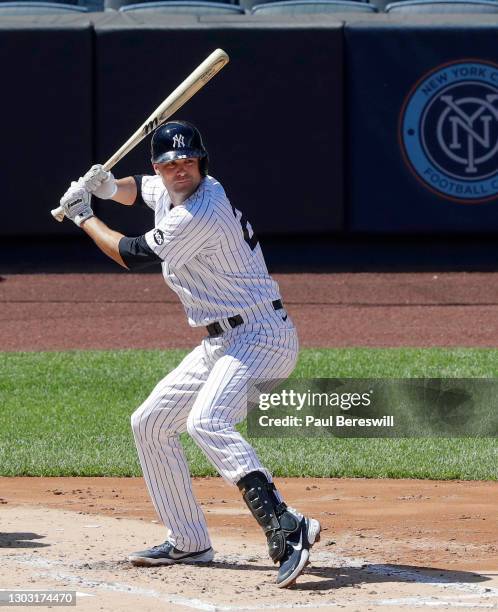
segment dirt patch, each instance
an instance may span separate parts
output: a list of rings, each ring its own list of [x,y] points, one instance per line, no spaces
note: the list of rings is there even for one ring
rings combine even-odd
[[[302,347],[387,346],[498,346],[498,273],[394,274],[275,274],[288,310],[296,324]],[[33,350],[155,348],[192,348],[205,334],[205,329],[190,329],[177,298],[164,284],[161,275],[157,274],[94,274],[10,275],[0,286],[0,349],[10,351]]]
[[[165,537],[164,527],[158,523],[142,480],[109,478],[1,478],[2,528],[0,543],[3,588],[71,589],[87,595],[78,599],[78,609],[93,610],[171,609],[242,610],[344,607],[348,609],[409,609],[429,605],[440,607],[498,607],[498,518],[496,514],[498,483],[347,479],[280,479],[276,482],[290,504],[320,520],[324,528],[320,542],[313,548],[311,565],[292,590],[279,590],[274,585],[275,569],[267,558],[264,538],[235,490],[218,478],[194,479],[195,492],[205,511],[217,556],[214,563],[200,567],[182,566],[154,569],[134,568],[125,560],[128,552],[161,542]]]

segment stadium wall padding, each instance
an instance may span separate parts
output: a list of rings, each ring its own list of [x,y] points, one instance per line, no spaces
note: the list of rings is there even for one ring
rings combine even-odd
[[[346,133],[347,158],[345,162],[348,223],[351,232],[384,233],[388,234],[497,232],[498,227],[498,49],[496,43],[497,25],[432,24],[428,23],[352,23],[345,26],[347,128]]]
[[[66,189],[70,178],[78,178],[82,170],[92,163],[93,128],[93,29],[89,21],[71,17],[50,17],[37,20],[0,20],[0,40],[3,93],[1,101],[2,117],[1,145],[3,196],[0,234],[4,236],[59,234],[75,234],[79,231],[71,223],[55,224],[49,211],[57,206],[59,198]]]
[[[0,236],[64,236],[80,232],[68,221],[58,225],[49,214],[68,185],[95,162],[104,162],[135,130],[153,110],[216,46],[229,52],[232,62],[176,114],[199,125],[210,155],[210,173],[222,182],[232,203],[244,212],[260,235],[328,234],[332,235],[383,234],[388,235],[493,234],[498,232],[498,24],[497,16],[356,17],[341,21],[337,18],[240,18],[139,16],[112,12],[88,15],[3,18],[0,28],[4,82],[10,94],[2,97],[4,124],[2,143],[4,198]],[[151,227],[150,212],[97,201],[94,209],[108,224],[128,235],[137,235]],[[115,167],[116,176],[151,172],[149,137]]]
[[[231,23],[223,26],[183,25],[149,27],[146,32],[135,26],[117,28],[112,23],[96,27],[97,88],[96,110],[97,134],[96,151],[98,160],[107,158],[174,88],[216,47],[225,48],[231,59],[230,63],[177,113],[177,117],[192,121],[200,128],[210,157],[210,173],[223,184],[231,202],[245,213],[256,232],[277,234],[342,230],[343,225],[342,110],[342,24],[305,26],[239,27]],[[116,169],[119,174],[152,173],[150,161],[150,137],[122,161]],[[102,215],[112,223],[119,223],[123,231],[135,231],[139,225],[143,228],[141,212],[133,216],[107,209]],[[149,214],[145,226],[150,227]]]

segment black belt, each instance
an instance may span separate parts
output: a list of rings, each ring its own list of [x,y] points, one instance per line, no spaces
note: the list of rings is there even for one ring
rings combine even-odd
[[[214,322],[205,327],[210,337],[221,335],[225,331],[219,322]],[[232,329],[244,323],[244,320],[241,315],[238,314],[233,316],[226,319],[226,320]],[[271,302],[274,310],[278,310],[283,308],[282,300],[278,299]]]

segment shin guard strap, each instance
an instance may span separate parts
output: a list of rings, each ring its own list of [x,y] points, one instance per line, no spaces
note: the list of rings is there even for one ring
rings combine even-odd
[[[237,484],[243,495],[243,499],[258,523],[262,527],[265,532],[272,529],[279,529],[280,525],[277,514],[277,510],[281,510],[282,505],[277,499],[274,493],[273,483],[269,483],[265,476],[262,472],[254,471],[242,478]],[[287,507],[283,504],[284,509]]]
[[[286,535],[298,528],[299,524],[293,515],[288,511],[285,503],[279,501],[275,493],[275,485],[269,482],[262,472],[256,471],[250,473],[241,479],[237,484],[243,495],[243,499],[258,523],[262,528],[267,538],[270,557],[276,563],[284,556],[286,545]]]

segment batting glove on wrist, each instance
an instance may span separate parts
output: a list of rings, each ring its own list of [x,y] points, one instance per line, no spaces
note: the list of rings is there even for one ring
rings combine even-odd
[[[90,193],[102,199],[109,199],[113,197],[117,190],[117,186],[115,178],[112,173],[103,169],[102,165],[98,164],[93,166],[84,176],[79,178],[78,184],[83,187]]]
[[[60,205],[63,207],[65,216],[73,221],[78,227],[89,218],[95,216],[91,207],[91,195],[85,188],[80,186],[77,182],[72,182],[71,186],[60,200]]]

